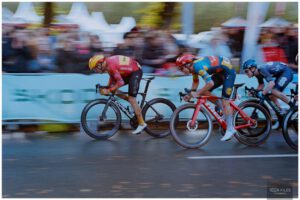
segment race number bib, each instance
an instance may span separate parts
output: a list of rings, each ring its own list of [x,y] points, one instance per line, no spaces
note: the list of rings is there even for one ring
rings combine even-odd
[[[220,63],[224,66],[229,67],[227,68],[232,69],[232,66],[230,60],[227,58],[223,58],[222,63]]]
[[[119,64],[122,65],[129,65],[130,59],[129,57],[123,56],[119,56]]]

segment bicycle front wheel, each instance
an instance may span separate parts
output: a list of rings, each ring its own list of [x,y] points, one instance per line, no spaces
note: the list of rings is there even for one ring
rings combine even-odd
[[[84,131],[91,137],[95,139],[101,140],[110,138],[111,137],[119,130],[121,123],[121,114],[119,110],[114,104],[110,103],[105,99],[99,99],[89,102],[84,108],[81,115],[81,124]]]
[[[252,119],[255,120],[255,124],[251,126],[246,128],[242,128],[237,130],[237,134],[235,134],[236,139],[240,142],[246,145],[251,146],[257,146],[265,142],[268,138],[271,132],[272,123],[271,120],[269,113],[265,108],[260,105],[256,103],[250,102],[246,102],[245,104],[239,105],[240,109],[245,113]],[[250,123],[249,121],[245,121],[242,117],[240,112],[236,111],[233,115],[233,120],[235,124],[235,126],[245,125]]]
[[[286,114],[286,115],[283,122],[283,135],[285,140],[289,146],[295,150],[298,150],[298,108],[297,106],[293,108]]]
[[[147,127],[145,129],[146,132],[150,135],[157,138],[167,137],[170,133],[169,124],[171,117],[173,113],[176,108],[174,104],[170,101],[166,99],[162,98],[155,98],[157,99],[153,99],[145,105],[142,111],[143,117],[146,123],[147,123]]]
[[[176,143],[185,148],[193,149],[202,147],[204,145],[208,142],[211,136],[212,128],[212,121],[208,113],[202,106],[197,117],[194,125],[192,125],[192,116],[196,109],[196,104],[186,104],[177,108],[174,112],[171,118],[170,127],[171,133]]]

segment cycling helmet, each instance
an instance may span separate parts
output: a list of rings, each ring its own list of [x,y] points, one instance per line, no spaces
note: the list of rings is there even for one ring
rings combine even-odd
[[[99,64],[102,64],[105,60],[105,56],[101,54],[97,55],[96,55],[89,59],[89,69],[92,70],[99,66]]]
[[[243,70],[249,69],[249,68],[253,67],[257,67],[256,61],[252,59],[250,59],[246,60],[243,64]]]
[[[176,65],[179,67],[183,67],[190,63],[192,63],[196,58],[194,55],[190,54],[185,54],[183,55],[178,57],[176,61]]]

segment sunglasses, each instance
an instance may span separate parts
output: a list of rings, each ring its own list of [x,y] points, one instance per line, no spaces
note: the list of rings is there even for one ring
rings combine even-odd
[[[93,71],[98,72],[103,72],[103,63],[99,63],[93,70]]]
[[[245,69],[244,72],[247,73],[251,70],[248,69]]]

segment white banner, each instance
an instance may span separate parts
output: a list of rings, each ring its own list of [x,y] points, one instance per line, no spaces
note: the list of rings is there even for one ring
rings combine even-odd
[[[63,122],[79,122],[82,109],[89,101],[99,98],[106,98],[95,92],[95,85],[98,83],[106,85],[108,81],[108,76],[98,74],[92,75],[70,74],[35,74],[31,75],[27,74],[3,74],[3,87],[2,104],[3,120],[51,120]],[[150,84],[149,90],[146,100],[150,101],[153,98],[162,97],[171,100],[177,107],[185,102],[179,102],[178,93],[185,88],[190,88],[192,83],[192,76],[186,76],[184,77],[171,78],[169,77],[156,77]],[[246,83],[248,87],[257,86],[257,81],[255,78],[249,79],[244,75],[237,75],[235,83]],[[217,95],[221,95],[221,87],[213,91]],[[141,81],[140,92],[144,90],[145,81]],[[239,92],[240,96],[244,96],[244,89],[240,88]],[[127,92],[127,85],[120,89]],[[204,83],[200,78],[200,88]],[[289,92],[288,88],[285,92]]]

